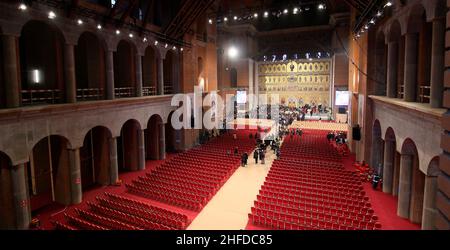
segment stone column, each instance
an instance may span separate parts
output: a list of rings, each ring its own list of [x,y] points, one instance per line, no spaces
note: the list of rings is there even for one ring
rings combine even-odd
[[[79,149],[68,149],[69,155],[69,160],[70,180],[71,194],[71,198],[72,204],[80,204],[82,201],[82,187],[81,176],[80,153]]]
[[[164,95],[164,69],[163,58],[158,56],[157,59],[157,63],[158,77],[157,81],[158,80],[157,94],[160,95]]]
[[[418,57],[418,33],[409,33],[405,35],[405,59],[404,82],[404,100],[407,102],[416,102],[417,82]]]
[[[75,61],[74,50],[74,45],[70,44],[65,44],[64,51],[64,66],[65,80],[66,98],[66,102],[69,103],[75,103],[77,94],[76,83]]]
[[[17,43],[17,37],[12,35],[3,35],[3,45],[4,69],[4,75],[6,106],[8,108],[15,108],[20,106],[21,95],[20,90],[19,76],[20,72],[19,71],[20,69],[17,64],[18,53]]]
[[[425,182],[424,199],[423,209],[422,224],[422,229],[425,230],[433,230],[435,229],[434,225],[435,219],[435,217],[438,212],[436,206],[437,183],[437,176],[426,176]]]
[[[117,144],[117,138],[115,137],[111,137],[113,138],[109,138],[110,161],[110,182],[112,185],[116,184],[119,178],[118,169],[118,163]]]
[[[115,98],[114,87],[114,64],[113,51],[106,51],[106,87],[105,85],[106,90],[105,91],[107,100],[112,100]]]
[[[385,144],[384,157],[383,178],[383,192],[389,194],[393,192],[393,176],[395,160],[395,143],[392,141],[386,140]]]
[[[146,161],[145,162],[146,157],[145,142],[145,134],[144,130],[139,129],[138,132],[138,144],[139,160],[139,164],[138,169],[140,170],[144,170]]]
[[[397,215],[400,217],[409,219],[410,206],[411,200],[411,187],[413,156],[411,155],[401,155],[400,176],[399,190],[398,199],[398,204]]]
[[[31,219],[30,200],[28,194],[28,188],[26,175],[25,168],[25,164],[21,164],[12,167],[11,172],[12,187],[14,207],[15,211],[16,229],[28,229]]]
[[[391,98],[396,98],[397,96],[397,80],[398,58],[398,42],[396,41],[394,42],[390,42],[388,43],[388,47],[387,78],[387,88],[386,92],[388,97]]]
[[[142,67],[142,56],[138,54],[136,56],[136,63],[135,61],[136,67],[136,96],[138,97],[142,97],[143,95],[143,86]]]
[[[441,108],[443,100],[443,93],[444,71],[445,42],[445,34],[446,26],[444,18],[439,18],[434,20],[433,21],[432,47],[431,70],[431,90],[430,103],[432,108]]]
[[[159,126],[159,141],[160,139],[159,146],[159,160],[162,160],[166,158],[166,149],[165,132],[165,125],[164,123],[160,123]]]

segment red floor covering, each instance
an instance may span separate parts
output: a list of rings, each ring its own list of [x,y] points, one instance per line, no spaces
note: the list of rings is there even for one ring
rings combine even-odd
[[[383,193],[380,187],[376,190],[374,190],[369,182],[365,182],[363,186],[367,194],[370,199],[372,206],[375,212],[379,218],[383,230],[420,230],[422,226],[412,223],[408,220],[402,218],[396,215],[397,207],[397,197],[387,194]],[[351,154],[351,156],[343,158],[343,162],[345,167],[349,170],[355,170],[355,167],[353,165],[355,161],[355,156]]]
[[[382,230],[419,230],[421,229],[420,225],[414,224],[409,221],[409,220],[401,218],[396,215],[397,207],[397,197],[387,194],[383,193],[379,187],[377,190],[374,190],[369,182],[363,184],[364,189],[366,192],[369,198],[376,215],[379,217],[379,221],[382,225]],[[351,171],[355,170],[354,164],[355,160],[355,155],[351,155],[347,157],[343,157],[343,162],[346,169]],[[249,230],[269,230],[263,227],[253,225],[252,223],[248,222],[246,229]]]
[[[82,208],[87,209],[87,201],[95,201],[96,196],[101,196],[104,192],[108,192],[125,196],[156,206],[170,210],[175,212],[179,212],[187,215],[190,221],[191,221],[197,216],[198,212],[187,210],[174,206],[133,195],[128,193],[124,184],[129,183],[133,180],[146,173],[149,173],[159,165],[165,161],[163,160],[156,160],[152,161],[146,161],[146,170],[119,174],[119,178],[124,182],[121,186],[112,186],[96,187],[90,190],[83,192],[83,202],[78,205],[74,205],[66,207],[62,205],[55,204],[48,206],[33,214],[33,218],[39,218],[41,225],[40,229],[48,230],[53,229],[52,220],[64,221],[64,211],[73,211],[73,208]],[[168,154],[166,159],[169,159],[177,154]]]

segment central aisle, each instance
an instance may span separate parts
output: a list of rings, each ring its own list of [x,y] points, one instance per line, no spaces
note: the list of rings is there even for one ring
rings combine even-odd
[[[250,155],[247,167],[240,167],[222,187],[212,199],[192,222],[187,229],[192,230],[244,230],[248,221],[248,213],[250,213],[255,199],[258,194],[260,189],[263,184],[272,164],[276,157],[273,152],[269,147],[267,151],[265,165],[260,164],[260,160],[256,166],[253,156],[253,151]]]

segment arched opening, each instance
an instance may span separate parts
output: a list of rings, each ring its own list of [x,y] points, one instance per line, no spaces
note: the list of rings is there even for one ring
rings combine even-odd
[[[383,161],[384,149],[384,145],[383,141],[381,137],[382,135],[380,122],[377,120],[375,120],[372,130],[372,143],[371,160],[371,164],[373,169],[380,175],[383,173]]]
[[[61,136],[52,135],[42,139],[34,146],[30,155],[30,161],[27,165],[27,171],[29,179],[28,184],[29,188],[31,211],[36,213],[40,209],[52,204],[57,203],[65,205],[71,204],[71,188],[69,152],[69,143],[67,139]]]
[[[15,209],[12,194],[13,194],[11,176],[11,161],[9,157],[4,153],[0,151],[0,229],[15,229],[15,219],[14,221],[15,215],[14,213]]]
[[[80,101],[101,100],[105,98],[104,94],[105,92],[106,75],[105,56],[105,51],[103,45],[99,39],[95,34],[89,32],[85,32],[79,38],[77,46],[75,46],[76,75],[77,83],[77,100]]]
[[[118,165],[119,173],[134,171],[138,171],[139,161],[139,150],[138,146],[140,133],[141,128],[139,123],[135,120],[128,120],[123,126],[121,130],[121,135],[117,138],[118,156]]]
[[[202,57],[198,57],[197,62],[197,72],[198,86],[203,90],[205,90],[205,85],[204,70],[204,66],[203,59]]]
[[[175,84],[175,57],[174,53],[170,50],[166,52],[166,56],[163,62],[163,66],[164,74],[163,73],[164,79],[164,94],[170,94],[174,93]]]
[[[385,36],[383,32],[380,32],[377,37],[376,44],[376,60],[375,64],[376,76],[376,80],[375,85],[373,89],[375,95],[384,96],[386,95],[386,91],[387,69],[387,60],[388,60],[387,56],[388,44],[387,46]]]
[[[399,162],[399,156],[397,155],[396,144],[396,139],[395,134],[392,128],[388,128],[385,135],[384,158],[382,177],[383,181],[383,192],[386,193],[392,194],[397,197],[399,185],[399,175],[400,171]]]
[[[418,65],[418,84],[416,92],[417,94],[416,101],[423,103],[430,103],[431,87],[431,71],[432,37],[432,23],[426,21],[426,14],[425,10],[423,10],[419,20],[420,20],[420,27],[418,47]]]
[[[123,40],[118,43],[117,51],[114,54],[114,77],[115,93],[115,97],[118,98],[131,97],[136,96],[136,68],[135,64],[136,50],[133,44],[127,41]]]
[[[436,203],[438,187],[437,183],[437,179],[440,174],[439,165],[439,156],[433,158],[430,163],[428,169],[425,182],[424,199],[423,207],[422,226],[422,230],[435,230],[435,219],[438,212],[437,210]]]
[[[110,148],[109,140],[112,138],[111,133],[106,127],[99,126],[92,129],[86,134],[83,145],[80,149],[80,166],[82,185],[83,192],[99,185],[103,186],[111,184],[110,171]]]
[[[153,160],[163,159],[162,154],[166,151],[160,147],[162,146],[161,140],[164,139],[163,134],[164,125],[162,120],[159,115],[154,115],[149,119],[145,133],[145,137],[146,159]]]
[[[236,88],[238,87],[237,72],[236,68],[231,68],[230,71],[230,87],[232,88]]]
[[[25,105],[51,104],[64,102],[64,87],[63,53],[64,39],[61,33],[55,28],[44,22],[40,21],[30,21],[23,27],[19,41],[20,51],[20,57],[22,92],[22,104]]]
[[[168,121],[165,125],[165,136],[166,152],[177,152],[176,142],[180,139],[179,131],[176,131],[173,127],[171,122],[170,122],[172,118],[173,112],[169,115]]]
[[[424,196],[425,176],[419,168],[419,159],[416,144],[410,139],[406,139],[402,147],[401,156],[400,179],[400,184],[398,206],[397,214],[403,218],[409,218],[410,221],[417,224],[421,224],[422,220]]]
[[[4,70],[4,63],[3,44],[3,39],[0,37],[0,70],[0,108],[5,108],[6,106],[6,92],[5,94],[6,89],[5,88],[4,73],[3,68]],[[2,31],[0,26],[0,35],[2,34]]]
[[[386,92],[389,97],[394,98],[403,98],[404,84],[404,56],[405,44],[404,37],[400,35],[402,33],[400,24],[396,19],[392,24],[389,31],[388,36],[388,54],[387,77],[387,85]]]
[[[146,48],[144,57],[143,58],[143,95],[146,96],[156,95],[157,91],[157,61],[156,52],[153,47],[150,46]]]

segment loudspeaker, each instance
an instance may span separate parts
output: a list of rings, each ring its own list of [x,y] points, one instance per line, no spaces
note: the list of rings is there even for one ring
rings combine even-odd
[[[362,140],[361,139],[361,128],[357,125],[353,127],[352,132],[352,136],[353,140],[358,141]]]
[[[344,107],[339,107],[338,113],[341,114],[346,114],[346,108]]]

